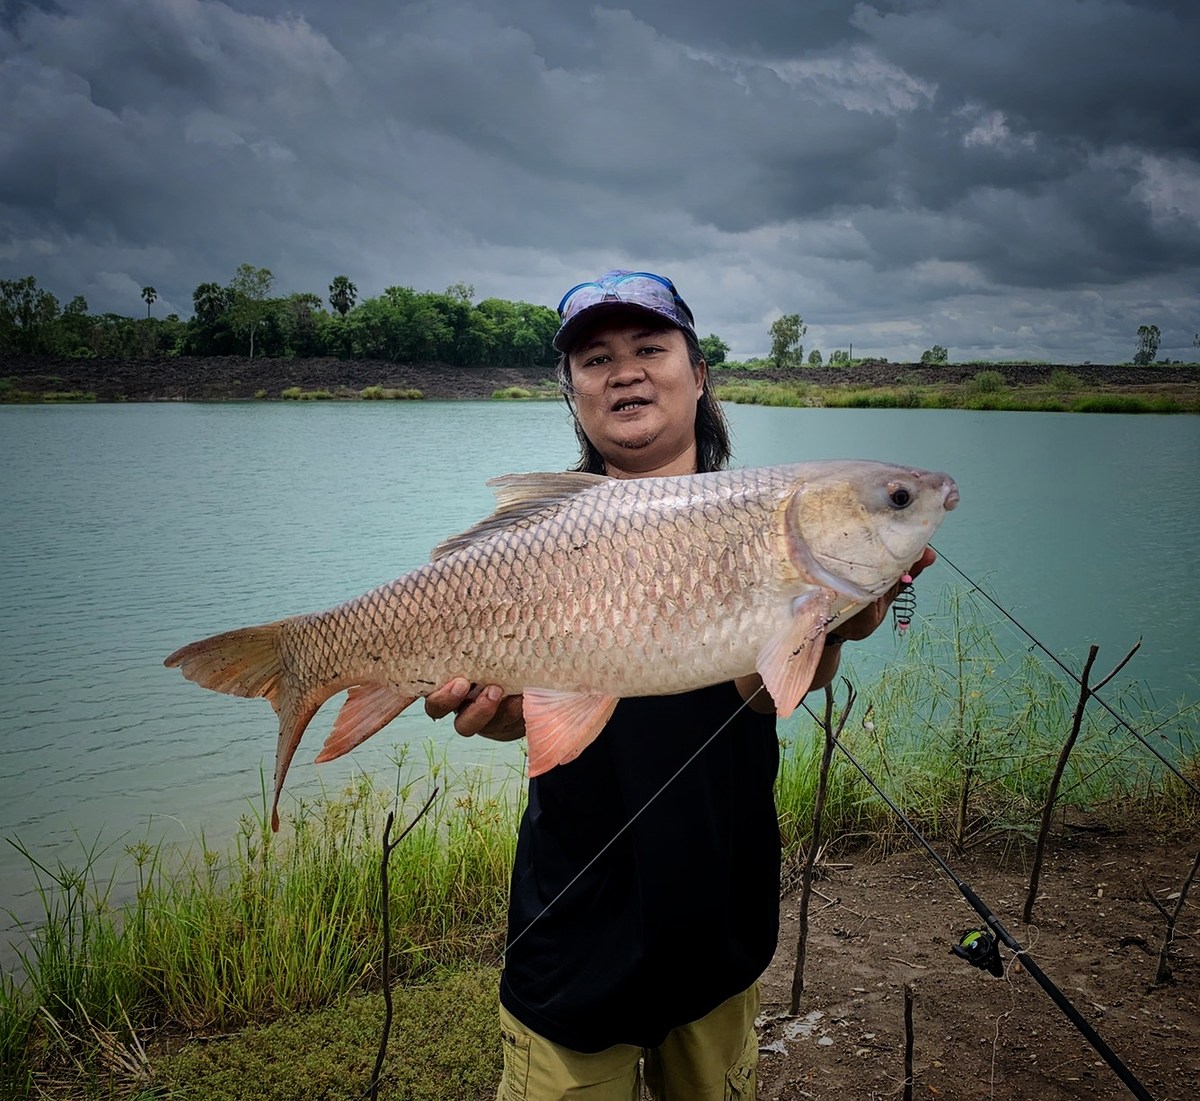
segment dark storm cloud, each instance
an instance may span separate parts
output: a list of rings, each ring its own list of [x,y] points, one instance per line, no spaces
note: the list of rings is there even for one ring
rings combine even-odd
[[[1127,142],[1159,152],[1180,151],[1195,153],[1200,147],[1200,118],[1194,108],[1200,97],[1200,68],[1196,64],[1196,46],[1200,38],[1200,4],[1167,5],[1088,2],[1049,5],[1040,0],[1016,0],[1000,5],[987,0],[966,0],[952,4],[911,6],[859,5],[852,21],[889,60],[916,76],[936,81],[945,104],[980,102],[1006,113],[1020,126],[1034,128],[1046,136],[1082,140],[1098,147]]]
[[[1200,184],[1196,6],[1084,0],[1069,5],[962,3],[688,5],[652,0],[611,8],[523,0],[387,4],[299,0],[284,14],[265,0],[65,0],[57,6],[7,5],[0,20],[0,94],[10,109],[0,127],[0,276],[34,275],[63,299],[82,291],[93,309],[135,313],[141,284],[157,286],[160,310],[187,314],[196,283],[227,280],[242,261],[272,268],[280,292],[323,291],[334,274],[347,272],[366,296],[395,283],[436,290],[461,279],[488,295],[553,303],[567,284],[616,264],[661,267],[677,278],[702,321],[745,355],[763,353],[770,321],[781,312],[803,312],[821,347],[849,343],[898,358],[939,342],[962,354],[1056,355],[1075,360],[1129,356],[1138,323],[1159,323],[1168,355],[1190,346],[1200,269]]]

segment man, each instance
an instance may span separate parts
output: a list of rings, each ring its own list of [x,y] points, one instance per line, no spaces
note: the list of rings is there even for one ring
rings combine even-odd
[[[705,1101],[755,1096],[757,980],[773,955],[778,931],[779,835],[772,792],[779,759],[773,702],[755,673],[733,682],[678,695],[623,699],[599,738],[575,760],[530,780],[528,806],[521,825],[513,874],[505,965],[500,993],[505,1066],[498,1099],[628,1101],[637,1097],[639,1073],[660,1101]],[[727,427],[709,383],[691,312],[669,279],[647,272],[616,271],[570,289],[559,304],[559,376],[583,452],[577,469],[623,478],[687,474],[722,468],[731,457]],[[521,698],[456,678],[426,698],[426,710],[434,719],[455,711],[457,732],[506,740],[522,736]],[[860,612],[829,637],[811,688],[823,688],[837,672],[841,641],[866,637],[882,622],[894,592]],[[927,549],[912,575],[934,560]]]

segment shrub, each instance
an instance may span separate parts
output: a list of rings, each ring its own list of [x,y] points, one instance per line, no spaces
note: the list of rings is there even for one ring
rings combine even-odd
[[[1004,389],[1006,385],[1005,377],[1000,372],[992,370],[985,370],[975,374],[968,384],[968,390],[978,394],[996,393]]]
[[[1051,373],[1048,384],[1052,389],[1062,392],[1076,391],[1082,384],[1081,379],[1076,375],[1063,369],[1056,369]]]

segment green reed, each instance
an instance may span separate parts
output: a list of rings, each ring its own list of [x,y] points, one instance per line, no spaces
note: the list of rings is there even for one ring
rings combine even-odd
[[[1022,647],[1003,647],[1001,625],[977,597],[952,590],[935,611],[916,621],[882,671],[860,691],[842,741],[921,831],[962,845],[978,834],[1004,831],[1029,837],[1034,831],[1059,750],[1071,726],[1078,689]],[[1186,790],[1101,709],[1090,706],[1059,792],[1059,806],[1091,807],[1134,798],[1145,807],[1160,804],[1168,815],[1190,815]],[[885,852],[906,842],[904,827],[840,753],[831,766],[823,833],[828,839],[865,840]],[[807,841],[823,731],[802,708],[785,730],[777,795],[785,850],[794,851]],[[1163,710],[1153,707],[1133,685],[1118,696],[1108,691],[1104,696],[1145,735],[1157,737],[1172,758],[1195,763],[1197,703]],[[817,717],[823,712],[814,695],[807,702]],[[840,707],[845,691],[839,687],[834,699]]]

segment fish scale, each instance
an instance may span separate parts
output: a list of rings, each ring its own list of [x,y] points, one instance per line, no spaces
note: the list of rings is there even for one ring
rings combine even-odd
[[[491,517],[435,549],[433,561],[335,608],[217,635],[179,649],[165,661],[201,685],[231,694],[268,697],[279,716],[275,798],[304,729],[323,702],[343,689],[351,689],[318,760],[339,756],[375,733],[414,701],[456,676],[523,694],[531,776],[575,757],[600,733],[619,697],[680,692],[759,671],[782,716],[791,712],[811,681],[826,630],[889,588],[917,558],[959,493],[948,475],[859,460],[837,460],[674,477],[622,480],[579,474],[510,475],[495,481],[499,505]]]

